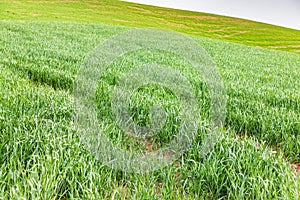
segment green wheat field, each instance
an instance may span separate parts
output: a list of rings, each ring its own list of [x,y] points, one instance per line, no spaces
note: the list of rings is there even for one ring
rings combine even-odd
[[[300,198],[300,177],[299,172],[300,164],[300,31],[246,20],[215,15],[149,6],[112,0],[68,1],[69,0],[53,1],[40,0],[34,1],[16,0],[12,1],[0,0],[0,199],[296,199]],[[206,50],[217,67],[223,79],[227,97],[226,114],[224,127],[214,148],[206,157],[200,157],[200,149],[205,134],[210,128],[206,122],[202,124],[189,150],[185,152],[172,164],[146,174],[130,173],[113,169],[98,160],[82,143],[74,123],[74,86],[79,68],[95,47],[107,39],[132,28],[152,28],[169,31],[175,31],[190,37]],[[176,131],[179,104],[172,93],[154,85],[142,88],[132,97],[135,104],[131,107],[132,112],[137,115],[138,123],[146,124],[151,102],[163,101],[164,108],[172,111],[162,132],[145,142],[123,132],[114,124],[111,101],[112,91],[122,73],[134,67],[134,61],[145,62],[149,59],[170,66],[182,66],[194,86],[202,89],[202,93],[197,96],[202,116],[207,117],[210,104],[206,86],[201,77],[194,73],[180,58],[160,52],[139,51],[138,53],[119,58],[113,63],[99,81],[99,85],[96,93],[98,118],[111,127],[104,133],[120,148],[141,151],[152,151],[168,143]],[[116,67],[122,62],[123,69]]]

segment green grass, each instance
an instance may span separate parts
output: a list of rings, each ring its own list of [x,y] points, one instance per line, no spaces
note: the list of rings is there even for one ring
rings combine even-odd
[[[82,8],[89,3],[47,3],[41,4],[17,1],[13,3],[6,2],[3,10],[14,9],[14,14],[0,16],[6,18],[31,20],[2,20],[0,24],[0,185],[0,199],[164,199],[299,199],[300,179],[290,167],[291,162],[300,163],[300,82],[300,55],[292,53],[258,48],[195,36],[190,36],[207,51],[221,72],[228,97],[225,126],[213,151],[204,158],[200,156],[200,148],[204,134],[209,130],[208,124],[203,123],[190,149],[177,159],[173,164],[147,174],[138,174],[122,172],[111,168],[98,161],[80,141],[80,136],[74,124],[74,108],[73,89],[78,70],[82,62],[99,43],[112,36],[129,29],[129,27],[104,25],[95,22],[115,23],[111,15],[102,16],[90,14],[84,18]],[[145,62],[145,57],[172,67],[182,66],[195,86],[200,87],[204,84],[200,76],[194,73],[180,58],[171,56],[166,53],[141,51],[136,54],[122,57],[110,66],[110,70],[101,78],[96,95],[99,105],[98,110],[99,118],[106,119],[105,123],[114,125],[112,121],[110,99],[111,89],[121,75],[133,67],[136,61]],[[147,96],[147,106],[151,106],[151,101],[158,101],[159,94],[169,97],[163,106],[174,110],[174,116],[170,117],[165,133],[172,133],[177,107],[176,99],[170,93],[151,86],[138,91],[133,98],[132,112],[148,112],[148,107],[140,106],[142,96]],[[137,151],[150,151],[144,141],[137,140],[112,127],[107,133],[115,144],[125,148],[133,148]],[[131,19],[141,14],[123,11],[117,6],[130,4],[119,2],[93,2],[88,4],[112,6],[117,10],[116,17],[127,16]],[[150,139],[154,148],[165,145],[172,135],[161,134]],[[286,39],[280,42],[288,44],[290,35],[298,31],[249,22],[254,24],[268,27],[275,32],[279,29]],[[190,15],[195,13],[144,6],[158,13],[176,13]],[[39,11],[45,15],[35,19],[27,14],[42,4],[44,8]],[[153,21],[146,20],[147,13],[140,26],[150,26]],[[147,116],[139,116],[138,123],[147,123]],[[206,95],[199,97],[199,104],[205,105]],[[248,37],[252,41],[256,41],[258,45],[265,45],[255,37]],[[246,36],[238,42],[247,44]],[[116,68],[121,61],[124,68]],[[72,8],[81,12],[72,14]],[[90,23],[77,23],[85,19]],[[201,114],[206,116],[206,110],[201,110]],[[78,22],[54,22],[50,20]],[[247,28],[240,25],[235,28]],[[65,4],[64,9],[58,7]],[[51,11],[57,13],[50,16]],[[271,36],[265,32],[266,38]],[[139,26],[133,23],[129,26]],[[273,37],[278,42],[279,38]]]
[[[136,4],[112,0],[69,1],[65,0],[60,1],[56,0],[50,1],[41,0],[31,1],[20,0],[16,1],[2,1],[0,3],[0,19],[35,20],[81,22],[104,23],[112,25],[119,25],[135,27],[151,27],[172,30],[193,35],[200,36],[240,43],[257,47],[270,48],[299,53],[300,49],[299,40],[300,42],[300,31],[246,20],[209,14],[156,7]]]
[[[1,25],[1,79],[1,115],[0,128],[1,132],[0,177],[0,194],[5,198],[71,198],[108,199],[113,196],[118,199],[127,197],[138,199],[157,198],[170,199],[183,198],[187,199],[202,198],[247,198],[251,199],[262,197],[266,199],[274,198],[293,199],[299,195],[299,187],[297,180],[287,161],[299,161],[299,86],[298,82],[300,58],[298,55],[278,51],[266,50],[202,38],[193,38],[206,49],[218,66],[225,82],[228,98],[226,126],[214,151],[205,158],[200,158],[199,147],[203,131],[200,132],[191,149],[173,164],[157,171],[144,175],[121,173],[103,165],[92,156],[80,142],[73,124],[72,84],[81,63],[90,50],[102,40],[127,29],[123,27],[116,27],[93,24],[12,21],[3,21]],[[175,66],[180,61],[175,59],[163,59],[158,54],[153,58],[159,62]],[[106,79],[106,83],[111,83],[109,76],[118,76],[121,72],[115,69]],[[125,66],[129,67],[136,58],[130,56]],[[280,142],[281,147],[277,154],[271,154]],[[118,143],[122,137],[112,138]],[[127,136],[128,146],[133,145]],[[203,129],[210,128],[204,125]]]

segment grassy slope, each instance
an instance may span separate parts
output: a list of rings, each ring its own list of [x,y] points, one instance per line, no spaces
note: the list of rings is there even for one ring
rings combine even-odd
[[[256,48],[197,37],[193,38],[206,49],[215,62],[223,76],[229,98],[226,123],[227,129],[222,135],[214,151],[206,158],[199,158],[199,145],[202,140],[196,140],[191,150],[175,163],[158,171],[145,175],[121,173],[101,164],[80,144],[78,135],[74,130],[72,123],[72,93],[70,93],[76,73],[85,56],[100,42],[104,39],[127,29],[126,27],[117,27],[94,24],[59,23],[55,22],[15,21],[1,21],[0,31],[0,133],[0,197],[20,199],[22,197],[29,199],[40,198],[44,199],[73,198],[100,199],[122,198],[147,199],[153,198],[170,199],[226,198],[233,199],[254,199],[263,197],[265,199],[295,199],[299,197],[300,186],[287,161],[299,161],[299,120],[300,100],[299,75],[300,58],[297,54]],[[57,9],[55,4],[46,6],[48,11]],[[19,17],[26,11],[14,10]],[[68,13],[69,20],[74,20],[75,14]],[[79,10],[82,4],[76,3],[72,5]],[[44,16],[48,20],[54,20],[53,16]],[[277,154],[272,154],[271,150],[277,150]],[[63,10],[57,14],[63,16]]]
[[[63,21],[90,22],[105,23],[113,25],[120,25],[138,27],[153,27],[173,30],[193,35],[202,36],[240,43],[253,46],[271,48],[293,52],[300,52],[300,31],[275,26],[246,20],[209,14],[171,9],[122,2],[113,0],[93,1],[47,1],[43,0],[31,1],[18,1],[0,1],[0,19],[48,20]]]
[[[85,55],[100,42],[125,29],[101,25],[45,22],[9,22],[1,23],[1,75],[0,80],[1,90],[0,151],[0,196],[18,199],[24,197],[31,199],[39,197],[45,199],[65,197],[77,197],[91,199],[129,197],[135,199],[161,198],[168,199],[229,198],[254,199],[262,196],[266,199],[293,199],[299,195],[298,179],[290,169],[289,163],[282,156],[279,149],[274,155],[265,143],[275,148],[280,142],[284,154],[293,160],[299,160],[299,128],[296,124],[299,120],[299,84],[294,84],[298,81],[300,57],[295,54],[259,49],[200,38],[194,38],[205,48],[215,61],[224,79],[229,97],[227,120],[227,129],[221,136],[215,149],[205,158],[199,158],[199,146],[202,140],[196,140],[191,150],[185,154],[174,164],[147,175],[123,174],[101,164],[79,143],[79,136],[74,130],[72,123],[72,95],[68,90]],[[235,133],[252,135],[258,138],[237,138]],[[268,76],[264,73],[268,70]],[[293,75],[288,71],[294,71]]]

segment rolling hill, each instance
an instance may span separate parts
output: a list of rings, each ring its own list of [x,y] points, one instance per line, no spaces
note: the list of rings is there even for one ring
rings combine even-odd
[[[300,150],[300,57],[299,52],[300,31],[239,19],[208,14],[155,7],[117,1],[0,1],[0,184],[0,199],[177,199],[298,199],[300,190],[299,175],[294,167],[300,162],[299,154]],[[130,173],[113,169],[98,160],[81,142],[79,133],[74,124],[74,83],[83,62],[98,45],[111,37],[136,27],[155,28],[180,32],[191,38],[205,50],[217,67],[223,79],[227,97],[225,124],[214,149],[205,157],[201,157],[199,149],[205,135],[210,128],[208,124],[203,123],[189,150],[168,166],[145,174]],[[113,89],[122,75],[134,67],[135,62],[146,64],[149,60],[175,68],[179,66],[196,88],[202,88],[203,95],[197,96],[200,105],[204,107],[209,99],[206,95],[205,82],[182,59],[166,52],[150,51],[141,51],[116,59],[101,78],[97,92],[97,98],[99,119],[103,120],[109,128],[105,133],[120,148],[136,148],[142,151],[149,151],[149,142],[139,141],[119,130],[113,121],[110,102]],[[167,98],[170,106],[176,110],[176,102],[170,93],[160,93]],[[165,145],[155,138],[150,145]],[[154,94],[155,89],[151,88],[144,93]],[[135,98],[143,102],[140,92]],[[206,116],[207,110],[203,109],[200,114]],[[163,134],[159,139],[169,141]],[[143,108],[133,107],[138,110]]]

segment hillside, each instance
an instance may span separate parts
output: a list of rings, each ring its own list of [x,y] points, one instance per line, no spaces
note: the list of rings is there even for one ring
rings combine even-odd
[[[172,30],[194,35],[201,36],[228,41],[249,45],[257,47],[261,47],[300,53],[300,31],[241,19],[196,12],[178,10],[151,6],[142,5],[112,0],[103,0],[97,1],[95,0],[81,1],[56,0],[52,1],[38,0],[34,1],[20,0],[15,1],[0,1],[0,19],[33,20],[48,20],[76,22],[84,22],[103,23],[113,25],[118,25],[136,27],[151,27]]]
[[[238,19],[200,13],[153,7],[115,1],[0,1],[0,110],[0,199],[258,199],[299,199],[300,185],[299,167],[300,137],[300,69],[299,47],[292,47],[299,38],[299,31]],[[97,116],[104,133],[116,147],[130,151],[150,152],[167,144],[177,130],[178,120],[177,112],[181,105],[176,96],[171,92],[155,86],[140,87],[132,97],[132,112],[138,115],[152,105],[150,101],[159,101],[168,109],[172,111],[162,132],[145,140],[136,138],[118,126],[113,115],[112,94],[122,77],[135,68],[137,63],[142,65],[152,62],[175,69],[185,76],[198,93],[195,93],[202,121],[190,148],[181,155],[173,162],[162,168],[143,174],[117,170],[102,162],[82,141],[82,136],[75,123],[74,90],[79,71],[85,61],[96,47],[116,35],[132,29],[135,27],[154,27],[182,32],[205,50],[216,66],[223,80],[227,99],[224,127],[220,131],[214,149],[203,157],[199,149],[207,132],[211,130],[209,122],[209,97],[206,84],[200,73],[196,73],[190,64],[177,55],[151,49],[138,51],[120,56],[110,64],[99,80],[95,94]],[[270,47],[273,42],[281,51],[261,47]],[[140,120],[146,123],[147,117]]]

